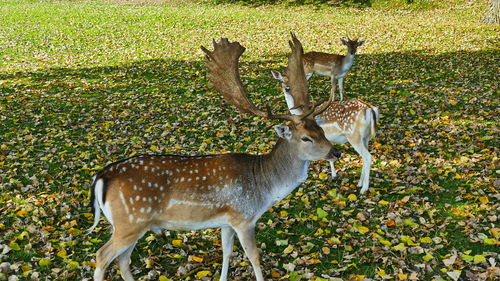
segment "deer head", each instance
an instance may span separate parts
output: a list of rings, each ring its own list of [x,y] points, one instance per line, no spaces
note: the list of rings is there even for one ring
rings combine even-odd
[[[363,45],[365,41],[366,40],[358,41],[358,38],[353,40],[349,38],[349,37],[346,33],[347,40],[343,39],[341,39],[341,44],[347,46],[348,50],[348,54],[355,55],[358,47]]]

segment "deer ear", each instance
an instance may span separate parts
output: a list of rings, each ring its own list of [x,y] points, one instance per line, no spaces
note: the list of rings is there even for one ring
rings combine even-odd
[[[313,75],[313,73],[310,73],[306,74],[306,80],[309,80]]]
[[[358,42],[358,46],[362,46],[364,44],[365,40]]]
[[[274,128],[277,134],[280,138],[285,138],[283,139],[290,140],[292,137],[292,132],[289,126],[283,125],[275,125]]]
[[[281,73],[277,71],[273,70],[271,70],[272,75],[274,79],[278,80],[283,82],[284,80],[284,79]]]

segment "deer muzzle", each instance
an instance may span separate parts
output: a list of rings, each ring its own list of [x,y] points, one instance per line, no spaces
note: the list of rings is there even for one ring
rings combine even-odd
[[[338,160],[339,157],[340,159],[341,154],[336,148],[332,147],[327,155],[326,159],[328,160],[332,160],[334,161]]]

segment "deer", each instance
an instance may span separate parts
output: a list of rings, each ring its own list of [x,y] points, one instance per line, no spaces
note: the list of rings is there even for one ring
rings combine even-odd
[[[365,41],[351,40],[347,34],[347,40],[343,39],[340,40],[341,44],[347,46],[347,54],[345,55],[332,54],[312,51],[304,54],[303,58],[306,75],[311,75],[315,73],[319,75],[331,77],[331,86],[330,101],[335,101],[335,94],[337,83],[339,88],[340,100],[343,100],[343,83],[344,79],[354,62],[354,58],[358,47],[363,45]]]
[[[360,193],[363,194],[369,189],[369,177],[372,157],[368,149],[370,138],[375,136],[377,123],[379,119],[379,111],[377,107],[357,99],[342,101],[329,101],[325,103],[326,109],[320,114],[315,117],[318,124],[323,128],[326,138],[333,143],[342,144],[349,142],[355,150],[362,158],[363,162],[361,174],[357,187],[361,187]],[[291,114],[298,115],[304,114],[302,109],[294,103],[293,95],[291,96],[288,78],[277,71],[272,70],[272,76],[282,84],[282,89],[287,105]],[[336,178],[337,174],[334,164],[334,161],[329,161],[330,165],[332,178]]]
[[[116,259],[123,279],[127,281],[134,281],[129,266],[130,256],[138,240],[149,230],[159,234],[162,229],[177,230],[196,230],[210,228],[221,228],[222,267],[219,281],[226,281],[235,235],[237,236],[251,264],[257,281],[264,281],[255,235],[256,222],[271,206],[285,197],[306,180],[308,165],[315,160],[334,160],[340,158],[340,153],[326,138],[322,129],[314,120],[314,116],[320,114],[324,107],[310,104],[302,61],[303,50],[300,42],[294,34],[289,42],[292,51],[289,56],[287,68],[290,74],[290,92],[296,104],[302,104],[303,115],[273,114],[268,106],[266,111],[260,109],[251,102],[239,74],[239,58],[246,49],[238,42],[231,42],[226,38],[222,38],[217,42],[213,40],[213,52],[201,46],[208,70],[207,77],[215,89],[231,104],[244,114],[250,114],[271,120],[284,120],[288,124],[273,126],[278,138],[270,153],[258,155],[233,153],[217,155],[191,156],[173,155],[138,155],[112,163],[97,172],[91,186],[91,205],[95,221],[88,231],[92,232],[99,223],[101,211],[112,227],[112,237],[96,252],[96,267],[94,273],[94,281],[102,281],[111,262]]]

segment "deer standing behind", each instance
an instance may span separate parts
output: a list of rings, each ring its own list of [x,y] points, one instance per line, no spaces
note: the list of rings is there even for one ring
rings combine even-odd
[[[345,45],[348,48],[346,56],[313,51],[304,54],[303,61],[304,59],[305,75],[311,75],[315,73],[323,76],[327,76],[331,77],[331,86],[330,101],[335,101],[335,94],[337,83],[339,88],[340,100],[343,100],[343,82],[346,76],[354,62],[354,58],[358,47],[363,45],[365,41],[358,41],[358,39],[352,40],[347,36],[348,40],[341,39],[341,44]]]
[[[288,120],[288,125],[275,126],[279,139],[270,153],[265,155],[231,154],[190,157],[174,155],[144,155],[136,156],[110,164],[97,173],[92,185],[91,202],[94,214],[94,223],[89,232],[97,226],[102,211],[112,226],[113,232],[109,241],[97,251],[94,281],[103,281],[106,270],[113,260],[117,259],[122,278],[127,281],[134,281],[129,266],[129,260],[135,244],[148,231],[160,232],[162,228],[173,230],[194,230],[221,227],[223,258],[220,280],[225,281],[228,275],[229,260],[232,250],[235,233],[253,267],[257,281],[264,281],[255,240],[255,223],[271,206],[285,197],[307,178],[307,171],[310,161],[322,159],[337,159],[340,155],[326,138],[323,131],[312,118],[322,111],[309,104],[306,81],[302,63],[303,47],[294,35],[289,43],[292,49],[287,69],[292,74],[290,78],[291,93],[295,102],[304,106],[304,115],[277,115],[258,109],[250,100],[240,79],[238,67],[239,58],[246,49],[237,42],[230,42],[223,37],[218,43],[213,40],[214,52],[201,47],[206,54],[207,76],[217,91],[221,93],[227,101],[243,112],[270,119]]]
[[[323,128],[326,138],[333,143],[342,144],[349,142],[358,154],[362,157],[363,163],[360,179],[357,186],[361,188],[361,194],[367,191],[369,187],[369,177],[372,157],[368,149],[370,137],[375,136],[376,124],[379,118],[379,113],[378,108],[374,106],[357,99],[343,101],[331,101],[325,111],[316,117],[318,124]],[[294,103],[293,97],[291,96],[288,78],[276,71],[272,71],[273,77],[282,82],[282,87],[286,102],[291,114],[302,115],[302,109]],[[334,165],[334,161],[330,161],[331,174],[334,179],[337,174]]]

